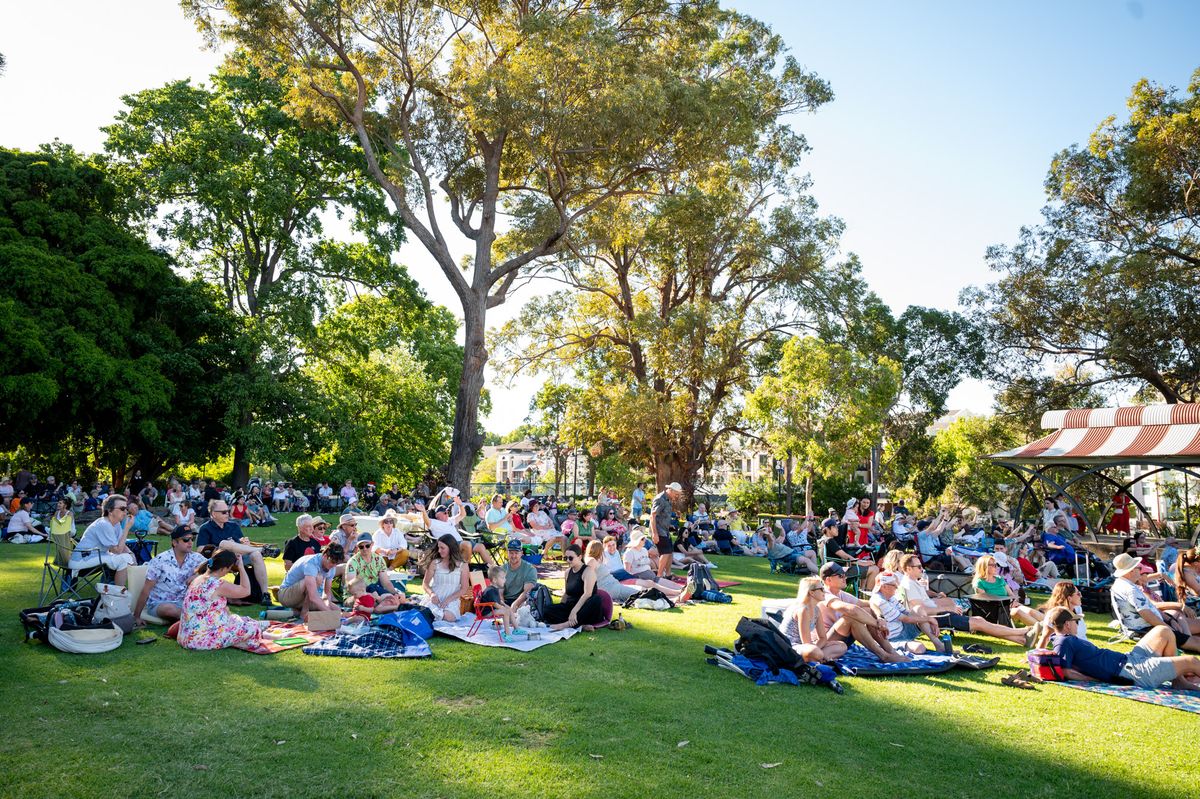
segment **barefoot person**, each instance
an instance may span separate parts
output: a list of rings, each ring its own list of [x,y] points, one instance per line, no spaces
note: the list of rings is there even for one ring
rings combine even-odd
[[[808,577],[800,580],[796,600],[785,610],[783,622],[783,633],[790,641],[794,650],[808,662],[831,662],[842,656],[848,648],[843,636],[832,635],[824,620],[820,606],[826,595],[824,583],[818,578]],[[847,629],[848,625],[843,625],[843,629]]]
[[[1051,641],[1054,651],[1063,658],[1067,679],[1108,682],[1130,682],[1142,688],[1159,688],[1169,682],[1175,689],[1200,690],[1200,657],[1178,656],[1174,632],[1167,626],[1157,626],[1148,631],[1128,655],[1098,647],[1077,635],[1077,625],[1080,617],[1068,608],[1056,607],[1047,612],[1046,622],[1054,631]]]
[[[844,591],[847,582],[845,569],[839,564],[830,562],[821,567],[820,576],[825,588],[825,599],[821,602],[821,606],[824,623],[838,639],[847,644],[856,641],[868,649],[883,662],[909,662],[911,658],[897,652],[888,641],[888,631],[886,623],[874,615],[869,605]]]

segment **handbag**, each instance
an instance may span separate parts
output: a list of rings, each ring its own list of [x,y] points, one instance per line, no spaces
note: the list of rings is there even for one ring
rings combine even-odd
[[[97,587],[99,601],[93,616],[93,621],[97,622],[109,620],[126,634],[133,632],[135,622],[132,612],[132,602],[127,587],[104,583],[99,583]]]

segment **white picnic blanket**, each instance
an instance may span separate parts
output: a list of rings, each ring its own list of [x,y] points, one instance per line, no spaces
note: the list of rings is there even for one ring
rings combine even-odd
[[[571,637],[578,632],[580,628],[568,628],[557,631],[552,631],[546,628],[539,628],[535,632],[540,633],[540,639],[528,640],[523,636],[513,636],[512,642],[506,642],[501,639],[495,627],[489,622],[483,623],[473,636],[467,636],[474,619],[473,615],[469,614],[458,619],[453,623],[437,621],[433,625],[435,632],[477,645],[506,648],[527,652]]]

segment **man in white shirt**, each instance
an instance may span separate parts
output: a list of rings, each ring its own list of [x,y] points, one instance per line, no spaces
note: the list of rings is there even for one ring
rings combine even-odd
[[[1142,559],[1122,552],[1114,558],[1112,564],[1115,579],[1111,589],[1111,600],[1113,609],[1124,632],[1138,639],[1155,626],[1166,626],[1172,630],[1178,648],[1200,653],[1200,622],[1186,605],[1178,602],[1156,602],[1150,599],[1139,583]]]
[[[923,654],[927,651],[925,646],[915,640],[918,634],[924,633],[933,644],[935,650],[941,651],[938,623],[923,613],[910,611],[896,596],[900,581],[895,573],[886,570],[877,577],[874,591],[870,600],[870,606],[875,614],[887,624],[889,641],[914,654]]]
[[[426,512],[425,506],[421,503],[417,503],[432,538],[437,539],[445,535],[449,536],[459,543],[463,559],[469,563],[473,553],[479,555],[483,561],[490,566],[496,564],[490,553],[482,543],[478,543],[473,546],[468,542],[464,541],[463,537],[457,526],[466,515],[466,510],[460,495],[454,495],[455,510],[452,517],[448,507],[441,505],[434,509],[432,516]]]

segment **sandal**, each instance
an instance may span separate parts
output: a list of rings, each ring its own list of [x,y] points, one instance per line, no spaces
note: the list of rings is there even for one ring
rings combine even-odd
[[[991,647],[981,644],[970,644],[962,648],[964,652],[975,654],[992,654],[993,652]]]
[[[1033,674],[1027,669],[1017,671],[1015,676],[1019,678],[1034,684],[1039,684],[1045,681]]]
[[[1034,686],[1021,677],[1019,671],[1002,678],[1001,683],[1006,686],[1030,690],[1034,690]]]

